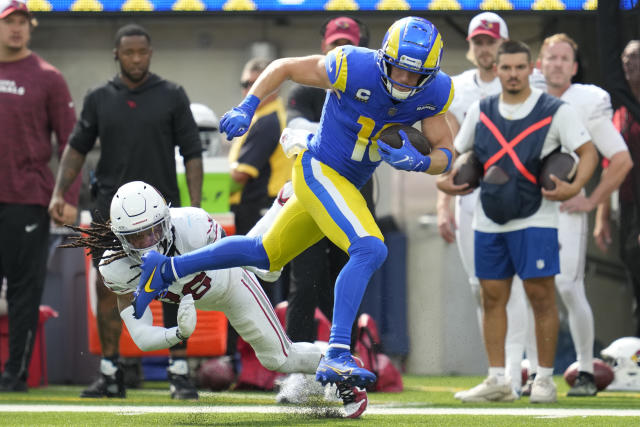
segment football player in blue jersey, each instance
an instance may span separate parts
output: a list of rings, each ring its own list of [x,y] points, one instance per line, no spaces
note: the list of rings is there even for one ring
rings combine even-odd
[[[322,383],[347,383],[355,387],[362,387],[375,381],[377,376],[356,364],[350,352],[351,328],[370,277],[386,258],[387,251],[382,234],[358,189],[367,181],[383,159],[397,169],[438,174],[447,171],[452,163],[452,134],[444,115],[454,95],[450,77],[440,70],[443,42],[436,27],[424,18],[406,17],[395,22],[386,33],[380,50],[351,46],[338,47],[327,54],[276,60],[262,73],[242,103],[223,116],[220,129],[231,139],[245,133],[260,102],[288,79],[301,84],[329,89],[318,131],[308,144],[308,149],[299,153],[293,167],[294,196],[290,198],[270,229],[261,237],[232,236],[194,252],[171,258],[152,252],[145,256],[136,304],[141,314],[154,294],[145,294],[145,284],[150,283],[153,290],[162,289],[178,278],[194,272],[248,265],[275,271],[324,236],[350,255],[336,282],[334,311],[329,348],[317,368],[316,379]],[[421,155],[409,142],[405,133],[403,147],[393,148],[377,140],[382,130],[394,124],[412,125],[421,120],[422,131],[433,147],[431,155]]]

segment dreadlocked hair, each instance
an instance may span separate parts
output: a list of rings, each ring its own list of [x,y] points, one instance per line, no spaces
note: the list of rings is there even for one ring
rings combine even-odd
[[[102,223],[92,221],[89,228],[80,227],[72,225],[65,225],[67,228],[80,233],[80,236],[71,236],[69,242],[58,247],[63,248],[85,248],[89,249],[89,255],[96,256],[109,250],[114,252],[107,256],[101,255],[101,264],[106,265],[119,259],[127,257],[127,255],[123,249],[121,243],[111,229],[109,221]]]

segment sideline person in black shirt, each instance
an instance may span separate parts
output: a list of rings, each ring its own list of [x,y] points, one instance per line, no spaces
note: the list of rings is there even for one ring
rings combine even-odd
[[[197,128],[190,109],[190,102],[183,88],[148,71],[152,53],[150,35],[139,25],[127,25],[118,30],[115,37],[114,60],[119,63],[120,71],[112,80],[89,92],[85,97],[82,112],[63,154],[49,210],[54,218],[63,205],[62,196],[81,170],[86,155],[94,146],[96,139],[100,138],[100,156],[95,173],[93,218],[99,221],[108,221],[111,199],[121,185],[134,180],[141,180],[154,186],[174,208],[181,206],[176,174],[175,145],[179,148],[185,164],[186,177],[192,206],[200,206],[203,174],[201,145]],[[97,300],[97,321],[103,356],[98,380],[81,393],[81,397],[125,397],[126,393],[119,358],[119,341],[122,328],[115,295],[107,289],[98,274],[96,280]],[[186,361],[186,343],[171,347],[171,361],[168,370],[172,398],[193,399],[198,397],[196,388],[188,381],[188,369]],[[164,327],[176,326],[177,306],[163,304]],[[103,253],[93,253],[93,261],[96,266]]]

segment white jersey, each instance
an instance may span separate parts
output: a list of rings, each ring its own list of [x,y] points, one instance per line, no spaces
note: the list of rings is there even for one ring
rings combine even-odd
[[[609,94],[598,86],[587,84],[572,84],[562,95],[560,99],[566,102],[570,105],[577,111],[578,115],[587,129],[595,146],[603,156],[610,158],[615,154],[622,151],[626,151],[627,147],[623,139],[612,123],[613,112]]]
[[[321,348],[309,343],[293,343],[289,340],[256,276],[245,268],[237,267],[228,269],[203,271],[174,281],[161,301],[179,303],[184,296],[191,294],[196,309],[222,311],[239,335],[252,346],[262,365],[269,369],[289,373],[293,372],[314,373],[322,355]],[[170,209],[176,254],[184,254],[201,248],[222,238],[222,227],[201,208],[184,207]],[[118,294],[132,293],[137,287],[141,271],[138,263],[127,257],[100,266],[100,271],[108,287]],[[137,333],[130,334],[140,348],[156,349],[169,347],[174,344],[166,339],[166,333],[171,330],[162,328],[163,334],[152,333],[157,327],[151,326],[151,318],[135,319],[131,316],[124,319],[130,332],[135,328]],[[129,310],[133,312],[130,307],[121,311],[121,316]],[[271,207],[278,210],[281,206]]]
[[[174,243],[177,254],[185,254],[201,248],[222,238],[222,227],[201,208],[185,207],[183,208],[170,208],[171,222],[174,235]],[[187,294],[192,294],[197,309],[212,310],[212,307],[229,286],[229,269],[215,270],[189,275],[177,280],[170,285],[166,294],[162,300],[177,303]],[[141,271],[138,263],[127,256],[107,264],[101,263],[99,269],[106,285],[116,294],[123,294],[130,293],[136,290]],[[111,252],[106,252],[104,256],[108,256]]]

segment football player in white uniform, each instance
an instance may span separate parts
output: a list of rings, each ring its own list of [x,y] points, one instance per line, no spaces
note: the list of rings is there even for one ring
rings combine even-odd
[[[261,364],[268,369],[288,373],[300,372],[314,374],[322,355],[321,349],[314,344],[301,342],[291,343],[254,273],[266,280],[274,281],[279,275],[252,268],[235,268],[199,272],[174,281],[166,291],[159,292],[149,288],[150,280],[145,288],[137,290],[142,255],[151,250],[170,255],[184,254],[199,249],[224,237],[223,228],[202,209],[193,207],[169,208],[164,199],[156,189],[140,180],[126,184],[119,188],[111,203],[109,224],[92,224],[92,228],[81,230],[89,233],[89,237],[79,238],[75,244],[94,248],[102,243],[109,246],[101,261],[99,270],[107,286],[117,294],[120,314],[133,340],[141,350],[146,351],[168,348],[186,339],[194,332],[196,325],[196,308],[202,310],[223,311],[236,330],[253,348]],[[153,319],[147,302],[153,298],[178,304],[178,326],[171,328],[152,325]],[[366,391],[345,384],[337,388],[348,417],[358,417],[367,406]],[[292,193],[291,186],[285,186],[269,212],[249,234],[258,235],[265,227],[265,222],[272,221],[288,197],[284,192]],[[137,298],[146,299],[144,313],[135,313]]]
[[[501,43],[509,37],[506,23],[500,16],[492,12],[482,12],[474,17],[469,23],[468,32],[469,49],[466,57],[477,67],[452,77],[455,89],[455,94],[447,115],[455,135],[456,135],[471,104],[488,96],[500,93],[502,88],[494,68],[497,51]],[[448,243],[456,242],[464,270],[467,274],[472,291],[477,303],[478,323],[482,331],[482,319],[481,290],[478,278],[475,276],[474,257],[474,233],[471,225],[479,192],[478,188],[469,194],[455,197],[455,218],[450,208],[451,196],[438,190],[437,210],[439,234]],[[514,391],[518,396],[521,388],[520,364],[525,346],[525,331],[509,327],[505,343],[507,375],[511,378]],[[538,87],[539,73],[530,77],[531,86]]]
[[[591,136],[592,141],[600,153],[611,160],[611,166],[606,174],[602,175],[599,183],[587,198],[584,191],[559,205],[560,212],[558,230],[561,272],[556,278],[556,287],[568,312],[569,324],[579,366],[579,375],[567,396],[594,396],[597,392],[593,374],[594,328],[593,314],[585,294],[584,277],[587,240],[587,213],[591,211],[601,202],[608,199],[612,192],[619,187],[633,164],[624,140],[612,124],[612,110],[609,93],[594,85],[572,84],[571,80],[577,71],[577,43],[565,34],[556,34],[545,39],[540,50],[539,64],[547,86],[547,92],[570,104],[578,113]],[[508,308],[509,324],[519,328],[532,324],[532,318],[526,319],[526,300],[521,286],[513,286]],[[537,356],[534,333],[527,333],[527,356],[531,364],[531,374],[535,374]]]

